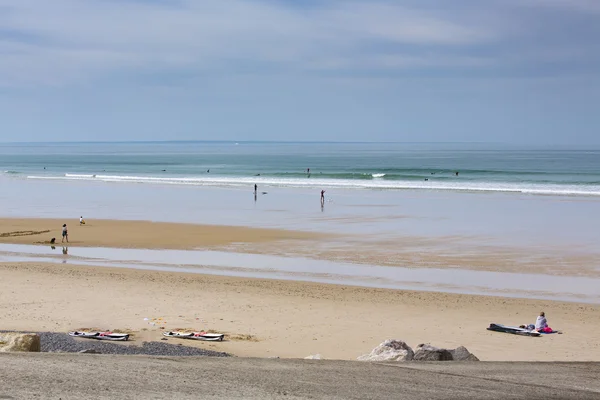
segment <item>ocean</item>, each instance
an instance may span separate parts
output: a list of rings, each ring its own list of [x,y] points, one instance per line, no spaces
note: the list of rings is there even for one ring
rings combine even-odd
[[[577,196],[600,196],[600,148],[532,148],[492,144],[344,143],[234,142],[123,142],[119,143],[48,143],[0,144],[0,172],[3,179],[118,182],[163,185],[180,185],[238,187],[258,185],[262,188],[269,187],[330,188],[372,190],[403,190],[493,192]]]

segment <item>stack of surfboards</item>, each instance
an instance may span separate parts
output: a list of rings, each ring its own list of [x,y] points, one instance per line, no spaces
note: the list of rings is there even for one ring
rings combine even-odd
[[[172,331],[163,333],[164,336],[169,337],[185,339],[197,340],[210,341],[222,341],[224,337],[224,334],[213,333],[201,332],[185,332]]]
[[[92,339],[100,340],[119,341],[127,341],[131,335],[123,333],[115,333],[108,331],[83,332],[78,331],[74,331],[72,332],[68,332],[69,336],[76,337]]]

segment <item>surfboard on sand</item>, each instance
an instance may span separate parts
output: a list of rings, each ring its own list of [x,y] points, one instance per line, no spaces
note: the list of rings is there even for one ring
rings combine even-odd
[[[487,330],[504,333],[506,333],[524,336],[538,337],[542,335],[538,332],[529,330],[517,327],[513,327],[500,324],[491,323]]]
[[[130,336],[129,334],[119,333],[114,333],[109,331],[99,332],[101,331],[89,332],[74,331],[72,332],[68,332],[69,336],[76,337],[92,339],[100,340],[121,341],[127,341]]]
[[[185,339],[197,340],[210,341],[222,341],[224,337],[224,334],[215,333],[199,332],[181,332],[174,331],[168,332],[163,333],[163,336],[170,337]]]

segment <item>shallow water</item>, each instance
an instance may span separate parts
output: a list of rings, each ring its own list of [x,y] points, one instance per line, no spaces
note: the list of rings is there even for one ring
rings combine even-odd
[[[597,251],[596,244],[600,235],[597,217],[600,213],[600,199],[591,199],[499,194],[427,192],[415,191],[387,191],[327,190],[325,206],[320,208],[319,191],[289,188],[270,188],[267,195],[259,194],[255,201],[251,188],[247,190],[228,188],[182,187],[90,182],[36,182],[25,180],[5,180],[0,177],[0,217],[25,217],[64,218],[76,221],[83,214],[87,220],[100,219],[121,219],[264,227],[371,235],[391,235],[435,237],[452,236],[467,236],[473,244],[535,246],[567,250],[571,249]]]
[[[596,303],[600,303],[600,279],[565,276],[505,273],[454,269],[387,267],[372,265],[362,265],[296,258],[197,250],[159,250],[73,247],[69,248],[58,247],[0,244],[0,262],[42,262],[166,271],[221,275],[228,276],[293,280],[352,285],[370,287],[489,295]]]

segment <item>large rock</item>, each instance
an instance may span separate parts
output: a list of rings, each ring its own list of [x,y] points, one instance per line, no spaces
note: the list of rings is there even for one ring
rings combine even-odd
[[[41,347],[39,334],[19,333],[14,332],[4,333],[0,333],[0,352],[40,352]]]
[[[480,361],[477,357],[471,353],[463,346],[461,346],[455,349],[448,349],[440,348],[426,344],[419,344],[417,347],[414,357],[414,361]]]
[[[416,361],[449,361],[453,360],[452,354],[449,350],[436,347],[432,346],[428,344],[419,344],[413,358]]]
[[[480,361],[476,356],[468,351],[464,346],[461,346],[457,348],[449,351],[451,352],[453,361]]]
[[[369,361],[373,362],[388,361],[410,361],[413,359],[414,353],[411,347],[407,345],[404,341],[396,340],[386,340],[378,346],[369,354],[358,357],[358,361]]]

